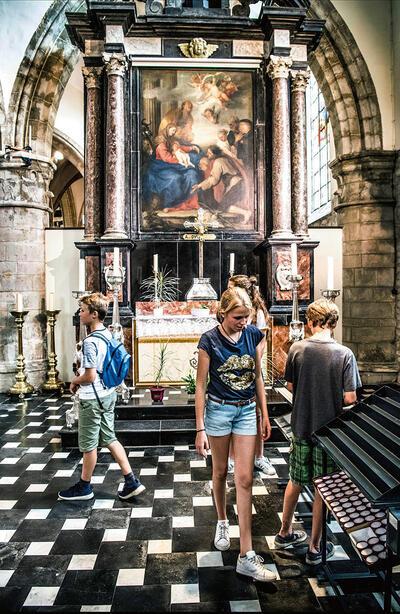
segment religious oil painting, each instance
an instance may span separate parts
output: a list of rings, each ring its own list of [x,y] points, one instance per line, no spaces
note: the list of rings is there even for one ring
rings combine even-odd
[[[196,216],[199,208],[203,209],[207,218],[216,230],[251,231],[255,228],[254,175],[254,135],[252,74],[245,71],[207,70],[154,70],[148,69],[141,72],[141,191],[142,231],[162,230],[166,231],[183,230],[185,221]]]

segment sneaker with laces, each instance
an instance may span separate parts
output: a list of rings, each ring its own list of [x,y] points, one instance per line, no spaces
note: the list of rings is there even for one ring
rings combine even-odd
[[[135,497],[142,493],[145,489],[145,487],[136,477],[131,480],[125,482],[123,489],[118,493],[119,498],[123,500],[127,500],[131,498]]]
[[[294,546],[306,541],[307,537],[307,533],[301,529],[296,531],[292,531],[290,535],[283,537],[278,533],[274,539],[274,543],[277,548],[284,549]]]
[[[228,460],[227,469],[228,473],[234,473],[234,460],[230,458],[228,458]]]
[[[266,568],[263,564],[264,561],[262,557],[258,555],[253,551],[248,551],[244,557],[239,555],[237,561],[236,572],[246,576],[251,577],[255,580],[263,582],[268,582],[276,580],[276,574]]]
[[[65,490],[58,492],[58,498],[61,500],[69,500],[73,501],[86,500],[92,499],[94,496],[93,489],[90,483],[89,484],[85,484],[80,481],[76,483],[76,484]]]
[[[305,560],[306,564],[313,566],[321,565],[322,561],[322,551],[320,547],[319,552],[315,553],[308,550],[306,554]],[[335,552],[335,549],[333,543],[328,541],[326,544],[326,558],[327,560],[333,556]]]
[[[221,551],[227,551],[230,547],[229,525],[229,521],[218,521],[217,524],[215,533],[214,544],[217,549]]]
[[[254,464],[256,468],[264,473],[264,474],[269,475],[276,475],[276,471],[272,464],[271,463],[266,457],[262,456],[263,457],[256,458]]]

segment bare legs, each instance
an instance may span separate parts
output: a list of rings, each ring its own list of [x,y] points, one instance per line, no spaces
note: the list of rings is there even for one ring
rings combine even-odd
[[[240,552],[242,556],[252,548],[251,525],[252,518],[251,511],[251,497],[253,477],[254,453],[256,436],[232,435],[233,445],[236,452],[235,477],[240,534]],[[213,462],[213,494],[217,512],[218,520],[226,520],[226,483],[228,452],[231,435],[220,437],[209,436]]]
[[[314,488],[314,498],[313,509],[312,526],[310,543],[309,548],[311,552],[319,552],[320,546],[320,542],[322,533],[323,513],[323,502],[317,490]]]
[[[264,456],[264,441],[262,437],[262,432],[261,427],[262,425],[261,414],[257,413],[257,432],[255,448],[255,459],[260,458]],[[231,439],[229,449],[229,458],[235,461],[235,452],[233,443],[233,439]]]
[[[132,470],[124,448],[119,441],[115,441],[107,446],[110,451],[114,459],[119,465],[123,475],[129,474]],[[82,480],[90,482],[97,460],[97,448],[89,452],[83,452],[83,463],[81,476]]]
[[[292,524],[295,510],[302,487],[289,480],[288,484],[285,491],[283,508],[282,523],[279,533],[282,537],[286,537],[292,533]],[[310,552],[319,552],[322,532],[323,508],[323,502],[316,489],[315,491],[314,496],[311,537],[309,547]]]

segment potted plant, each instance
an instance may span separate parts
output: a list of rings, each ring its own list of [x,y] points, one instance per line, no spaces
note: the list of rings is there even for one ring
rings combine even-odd
[[[188,397],[188,402],[193,404],[195,397],[196,385],[196,381],[194,376],[192,372],[189,372],[189,373],[181,379],[185,383],[184,387],[187,393]]]
[[[150,387],[150,394],[153,402],[161,403],[164,396],[165,388],[159,384],[162,380],[167,362],[167,350],[168,342],[160,343],[160,349],[158,354],[156,358],[157,360],[157,365],[155,371],[154,381],[154,385]]]
[[[161,305],[162,302],[171,302],[177,300],[179,293],[178,284],[179,286],[179,278],[172,276],[172,272],[165,267],[152,273],[153,275],[143,280],[140,286],[142,293],[142,299],[152,301],[155,305],[153,311],[154,317],[159,317],[163,315],[163,308]]]

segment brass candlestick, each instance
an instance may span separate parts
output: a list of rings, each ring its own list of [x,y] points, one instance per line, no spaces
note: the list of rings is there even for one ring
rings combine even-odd
[[[10,395],[18,395],[22,397],[26,394],[32,393],[35,388],[26,381],[25,368],[25,359],[23,353],[23,344],[22,331],[24,320],[29,311],[11,311],[11,315],[15,318],[18,336],[18,351],[16,367],[17,365],[17,372],[14,385],[9,390]]]
[[[47,380],[42,387],[43,390],[59,390],[64,387],[64,383],[57,378],[59,373],[56,368],[57,362],[57,356],[55,352],[55,339],[54,330],[57,316],[60,312],[60,310],[46,310],[47,319],[50,329],[50,348],[48,354],[48,368],[46,376]]]

